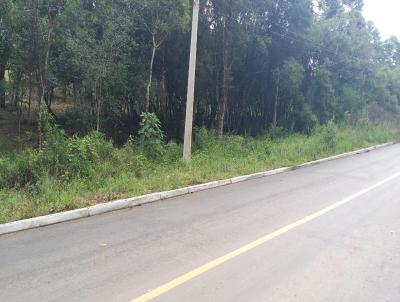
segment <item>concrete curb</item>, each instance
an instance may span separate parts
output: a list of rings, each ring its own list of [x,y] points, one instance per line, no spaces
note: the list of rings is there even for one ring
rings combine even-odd
[[[274,175],[327,162],[346,157],[358,154],[365,153],[392,145],[395,143],[388,143],[337,155],[309,162],[299,165],[291,167],[286,167],[268,171],[251,174],[197,185],[164,192],[154,193],[137,197],[119,200],[111,202],[96,205],[80,209],[53,214],[4,224],[0,224],[0,235],[46,226],[59,223],[102,214],[110,212],[142,205],[170,198],[176,197],[210,189],[237,183]]]

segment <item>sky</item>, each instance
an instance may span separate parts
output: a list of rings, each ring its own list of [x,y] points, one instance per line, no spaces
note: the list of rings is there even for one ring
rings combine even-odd
[[[400,0],[364,0],[365,5],[364,8],[364,17],[368,20],[373,21],[379,30],[383,39],[388,38],[393,35],[400,39]]]

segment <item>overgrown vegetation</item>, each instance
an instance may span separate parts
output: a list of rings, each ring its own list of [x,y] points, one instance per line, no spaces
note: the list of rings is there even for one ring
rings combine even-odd
[[[186,164],[181,161],[182,147],[174,142],[164,145],[157,118],[151,114],[142,115],[142,128],[137,138],[130,139],[124,147],[117,148],[99,132],[93,132],[84,137],[69,137],[59,128],[53,125],[48,115],[44,120],[45,137],[42,150],[29,148],[17,153],[0,156],[0,223],[45,214],[72,209],[118,198],[177,188],[182,186],[285,166],[290,166],[336,153],[398,139],[400,135],[398,129],[390,124],[373,125],[368,123],[349,126],[337,126],[332,123],[315,129],[310,135],[294,134],[280,136],[276,133],[255,138],[230,135],[219,138],[218,133],[201,128],[196,131],[193,158],[190,164]]]
[[[268,129],[310,133],[316,124],[325,124],[332,119],[341,123],[349,116],[352,120],[369,119],[376,121],[395,120],[399,117],[400,94],[400,42],[394,37],[383,41],[373,23],[365,21],[362,14],[363,0],[201,0],[194,125],[224,133],[248,134],[256,136]],[[139,130],[140,115],[144,112],[155,112],[160,119],[165,136],[180,141],[183,131],[190,38],[191,0],[1,0],[0,5],[0,107],[31,115],[34,121],[40,120],[39,107],[52,113],[68,133],[86,134],[96,129],[121,145]],[[54,108],[54,101],[68,103],[67,112],[61,116]]]
[[[112,199],[174,188],[190,184],[299,163],[340,152],[397,139],[400,113],[400,42],[394,37],[383,41],[373,23],[365,21],[362,14],[363,0],[201,0],[194,121],[196,130],[192,163],[183,164],[181,146],[187,87],[187,65],[189,60],[191,0],[0,0],[0,222],[61,211]]]

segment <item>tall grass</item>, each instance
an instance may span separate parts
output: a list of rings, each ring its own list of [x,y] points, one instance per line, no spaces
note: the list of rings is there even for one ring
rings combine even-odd
[[[214,180],[286,166],[290,166],[335,154],[390,141],[397,141],[400,137],[399,130],[391,124],[344,126],[330,124],[318,128],[310,135],[294,134],[279,138],[267,136],[255,138],[230,135],[219,138],[212,132],[202,129],[198,130],[195,136],[193,157],[190,165],[181,161],[182,146],[174,143],[168,144],[156,158],[147,154],[145,149],[140,148],[131,141],[122,148],[116,148],[101,136],[95,133],[83,138],[68,138],[58,133],[48,139],[46,147],[41,151],[30,149],[14,154],[0,155],[0,223],[73,209],[115,199],[134,196],[163,190],[167,190]]]

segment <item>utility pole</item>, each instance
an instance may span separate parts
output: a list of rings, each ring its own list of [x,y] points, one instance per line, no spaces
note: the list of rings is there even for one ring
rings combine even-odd
[[[191,157],[192,140],[193,120],[193,110],[194,100],[195,80],[196,64],[197,50],[198,23],[199,15],[199,0],[193,0],[193,13],[192,24],[191,43],[190,54],[189,71],[188,82],[187,99],[186,110],[185,125],[184,144],[183,157],[184,161],[189,161]]]

